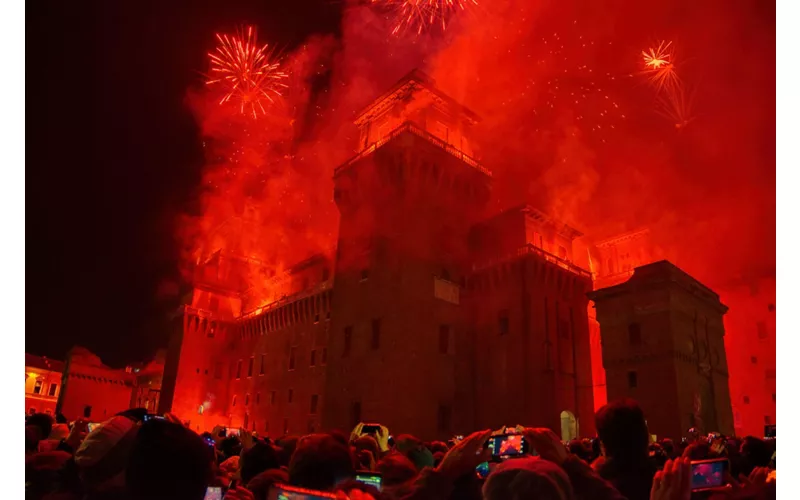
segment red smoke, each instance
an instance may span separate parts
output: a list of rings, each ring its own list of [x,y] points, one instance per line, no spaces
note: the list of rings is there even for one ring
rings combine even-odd
[[[432,74],[440,88],[484,118],[478,129],[478,154],[494,174],[494,197],[489,212],[527,201],[596,238],[646,225],[669,259],[711,287],[752,275],[775,274],[775,85],[775,8],[760,2],[698,1],[644,2],[628,0],[567,2],[495,0],[481,3],[450,22],[444,34],[391,36],[392,23],[367,4],[345,10],[341,39],[314,39],[286,56],[291,75],[284,109],[265,120],[240,117],[204,88],[188,97],[206,139],[207,161],[201,193],[202,217],[187,217],[181,228],[187,263],[196,261],[202,251],[227,245],[264,262],[277,271],[307,255],[334,246],[338,215],[332,201],[332,170],[355,151],[354,114],[416,66]],[[656,113],[654,92],[640,75],[641,51],[664,39],[675,41],[675,62],[686,85],[693,90],[695,120],[681,130]],[[253,223],[245,236],[213,238],[221,223],[245,212],[250,206]],[[319,72],[329,76],[324,89],[311,89]]]

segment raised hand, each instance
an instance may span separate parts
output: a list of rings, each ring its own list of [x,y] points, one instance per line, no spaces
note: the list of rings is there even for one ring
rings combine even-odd
[[[691,496],[691,467],[689,458],[679,458],[674,461],[668,460],[662,470],[657,472],[653,480],[650,497],[650,500],[689,500]]]
[[[489,460],[491,453],[484,445],[491,434],[492,430],[485,430],[473,433],[458,443],[446,453],[436,470],[448,477],[454,480],[467,474],[472,473],[478,465]]]
[[[540,457],[561,466],[568,457],[568,451],[558,437],[552,430],[545,428],[527,428],[522,434],[528,442],[529,446],[536,450]]]

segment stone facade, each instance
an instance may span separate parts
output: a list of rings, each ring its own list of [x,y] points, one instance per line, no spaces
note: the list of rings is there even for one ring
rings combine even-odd
[[[730,435],[734,430],[729,389],[729,374],[725,348],[723,316],[729,309],[721,303],[718,295],[666,260],[635,268],[629,281],[589,293],[589,297],[594,301],[601,330],[603,364],[606,372],[609,401],[630,396],[639,402],[645,413],[651,433],[671,437],[682,436],[689,427],[697,427],[706,432],[718,431]]]

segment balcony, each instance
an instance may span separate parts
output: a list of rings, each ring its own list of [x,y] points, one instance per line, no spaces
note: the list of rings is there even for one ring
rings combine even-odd
[[[494,258],[480,264],[473,264],[472,269],[474,271],[482,270],[527,255],[536,255],[541,258],[579,276],[592,279],[592,274],[588,271],[566,260],[560,258],[530,243],[518,249],[516,252],[498,258]]]
[[[334,178],[345,171],[356,162],[368,156],[385,144],[396,137],[405,132],[410,132],[422,138],[444,150],[455,157],[484,174],[491,177],[493,173],[487,168],[482,165],[475,159],[411,122],[407,121],[398,127],[379,140],[375,142],[341,165],[334,170]]]

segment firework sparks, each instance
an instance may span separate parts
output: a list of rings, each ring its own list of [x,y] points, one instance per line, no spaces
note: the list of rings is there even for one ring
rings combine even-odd
[[[478,5],[477,0],[372,0],[372,4],[380,4],[392,11],[395,18],[395,25],[391,34],[396,35],[405,32],[415,32],[419,34],[435,26],[441,26],[442,31],[446,29],[448,21],[453,15],[470,7]]]
[[[688,94],[675,68],[675,57],[672,42],[663,41],[656,47],[652,47],[642,52],[644,69],[643,73],[656,91],[656,112],[674,123],[676,129],[682,129],[692,121],[692,94]]]
[[[680,80],[675,69],[674,58],[672,47],[672,42],[661,41],[657,47],[652,47],[647,50],[642,52],[644,67],[644,73],[648,78],[650,82],[659,92],[663,90],[672,91],[680,86]]]
[[[276,58],[274,51],[269,49],[268,45],[258,46],[255,31],[252,27],[247,27],[246,34],[242,32],[234,36],[216,34],[219,44],[214,52],[208,54],[211,60],[211,74],[206,83],[210,85],[218,85],[224,87],[225,93],[219,104],[238,101],[240,112],[247,112],[255,117],[260,113],[266,114],[266,107],[281,97],[283,90],[288,86],[282,81],[287,78],[287,74],[280,70],[280,65]]]

